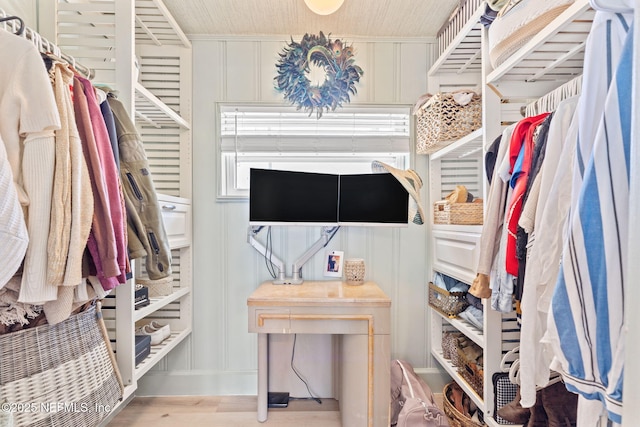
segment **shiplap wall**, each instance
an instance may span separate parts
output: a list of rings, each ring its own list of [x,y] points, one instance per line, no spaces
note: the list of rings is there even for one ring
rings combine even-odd
[[[178,347],[159,368],[146,375],[140,383],[139,394],[252,394],[256,392],[257,336],[248,333],[246,298],[264,280],[270,279],[263,260],[247,242],[248,201],[217,201],[218,188],[216,102],[282,102],[282,98],[273,88],[277,55],[289,38],[284,37],[258,40],[247,38],[220,39],[202,38],[193,40],[193,111],[194,313],[193,336],[183,345]],[[348,257],[363,257],[367,264],[367,278],[376,281],[392,300],[392,357],[406,359],[426,375],[439,379],[440,374],[429,354],[425,285],[427,268],[426,226],[410,225],[406,228],[341,228],[327,249],[343,250]],[[416,98],[427,91],[427,71],[432,61],[433,45],[428,41],[347,40],[357,49],[356,59],[365,72],[352,103],[367,103],[412,105]],[[296,346],[296,367],[307,377],[314,392],[322,394],[330,391],[329,375],[318,367],[318,358],[329,358],[331,341],[327,336],[301,337]],[[289,265],[320,236],[317,227],[274,228],[274,250]],[[272,342],[273,355],[279,360],[283,375],[272,376],[272,388],[280,384],[294,395],[307,395],[304,387],[288,368],[292,337],[281,337]],[[309,279],[322,279],[321,252],[303,267],[303,276]],[[428,176],[426,157],[420,156],[412,159],[414,168],[424,177]],[[427,182],[421,196],[427,201]]]
[[[277,55],[290,36],[268,39],[242,38],[193,40],[193,211],[194,239],[193,334],[139,382],[138,395],[223,395],[256,393],[257,345],[256,336],[247,332],[246,298],[268,275],[262,259],[247,243],[248,205],[246,201],[222,202],[217,200],[218,177],[216,158],[216,102],[281,102],[281,96],[272,88]],[[410,225],[402,229],[342,228],[329,245],[330,249],[343,250],[347,256],[365,258],[367,265],[367,278],[376,281],[392,300],[392,357],[410,361],[416,369],[436,384],[445,378],[429,354],[425,283],[428,279],[427,226]],[[353,103],[367,103],[412,105],[416,98],[427,91],[427,71],[433,59],[433,46],[430,41],[349,40],[357,50],[356,59],[365,72]],[[296,365],[308,379],[313,390],[320,393],[330,388],[324,379],[326,372],[318,370],[315,355],[327,357],[330,340],[324,336],[308,337],[300,336],[296,353]],[[320,236],[317,228],[275,229],[274,250],[289,264]],[[0,0],[0,7],[20,14],[31,27],[37,28],[38,1]],[[282,337],[273,343],[273,348],[280,348],[279,364],[288,376],[279,380],[292,382],[292,394],[303,394],[301,383],[296,384],[288,368],[291,337]],[[425,180],[422,195],[423,201],[428,200],[427,159],[423,156],[413,157],[413,166]],[[319,253],[303,269],[304,278],[323,279]]]

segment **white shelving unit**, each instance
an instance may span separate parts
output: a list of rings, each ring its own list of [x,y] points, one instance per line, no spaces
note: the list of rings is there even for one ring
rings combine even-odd
[[[144,274],[144,259],[132,261],[133,279],[116,289],[115,296],[107,298],[104,305],[105,320],[125,386],[125,401],[135,394],[138,381],[192,333],[191,169],[191,44],[161,0],[51,0],[55,2],[56,38],[61,48],[95,71],[94,83],[107,85],[116,90],[118,97],[134,119],[144,145],[158,196],[172,254],[173,292],[164,297],[152,298],[148,306],[134,310],[135,278]],[[135,366],[135,328],[155,319],[171,326],[172,335],[157,346],[152,346],[150,355]]]
[[[503,126],[519,119],[519,107],[545,94],[582,73],[585,41],[590,29],[594,14],[587,0],[578,0],[511,57],[494,70],[489,63],[487,32],[478,21],[483,6],[471,5],[479,9],[466,11],[467,22],[463,25],[457,24],[458,33],[454,36],[449,35],[449,46],[440,47],[441,54],[428,72],[430,92],[450,91],[465,87],[473,87],[480,82],[483,98],[483,127],[430,155],[431,204],[445,196],[458,184],[464,184],[475,196],[483,196],[487,184],[484,175],[484,149],[501,133]],[[484,327],[482,331],[459,319],[451,319],[431,309],[431,344],[433,357],[484,412],[486,424],[497,427],[494,418],[492,374],[499,371],[499,364],[503,354],[519,343],[519,330],[514,314],[503,315],[492,310],[485,299],[484,304]],[[432,254],[432,269],[470,284],[474,280],[482,226],[434,225],[432,221],[429,237]],[[442,331],[454,329],[459,331],[484,349],[484,398],[477,394],[459,374],[450,361],[444,359],[441,347]],[[469,66],[479,63],[483,66]]]

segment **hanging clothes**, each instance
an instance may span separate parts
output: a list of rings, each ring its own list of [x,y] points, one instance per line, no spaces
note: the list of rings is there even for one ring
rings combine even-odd
[[[111,92],[107,99],[112,110],[115,122],[120,156],[120,175],[123,183],[127,212],[129,245],[130,257],[134,259],[147,255],[145,266],[150,282],[167,281],[172,281],[171,253],[158,200],[145,151],[140,137],[135,126],[123,105]]]
[[[54,130],[60,128],[59,116],[46,70],[39,53],[31,42],[7,32],[0,31],[0,50],[11,60],[3,61],[0,65],[0,136],[4,144],[12,171],[15,187],[22,206],[29,236],[29,243],[24,260],[19,301],[36,304],[56,298],[56,288],[44,295],[37,291],[41,284],[46,283],[48,266],[47,248],[55,158]]]
[[[551,357],[543,352],[543,348],[539,343],[546,328],[547,308],[539,312],[538,303],[547,286],[541,279],[545,275],[556,276],[560,263],[556,263],[555,272],[549,273],[543,270],[540,265],[542,256],[551,251],[552,247],[547,242],[551,239],[561,240],[562,230],[551,226],[561,225],[557,218],[565,216],[557,209],[562,197],[549,197],[558,194],[559,189],[566,189],[568,180],[558,175],[572,169],[566,166],[572,163],[568,158],[575,152],[575,143],[577,139],[577,122],[574,117],[579,97],[573,97],[560,103],[550,124],[544,160],[534,182],[538,190],[532,189],[520,217],[519,224],[528,234],[528,247],[521,304],[520,379],[521,405],[528,408],[533,407],[536,401],[536,386],[544,386],[548,383],[550,375],[549,365]],[[542,216],[547,214],[548,220],[543,224]],[[574,126],[573,136],[569,129]],[[538,193],[537,197],[533,196],[534,190]],[[571,199],[567,193],[566,200]]]
[[[13,176],[4,144],[0,137],[0,200],[3,200],[0,204],[0,241],[3,243],[0,246],[0,257],[3,261],[0,265],[0,290],[16,272],[20,267],[28,246],[28,233],[22,209],[14,184]]]
[[[53,285],[76,286],[82,281],[82,257],[90,231],[93,214],[93,197],[87,166],[83,156],[81,143],[76,123],[71,96],[70,87],[73,83],[73,73],[66,64],[54,63],[52,69],[54,94],[60,115],[61,129],[56,132],[56,162],[49,245],[50,268],[48,282]]]
[[[507,183],[499,177],[499,166],[503,161],[508,152],[509,144],[515,125],[511,125],[504,130],[501,137],[501,141],[495,159],[495,166],[492,172],[493,177],[489,188],[488,193],[484,223],[479,246],[480,246],[478,265],[476,269],[477,275],[469,291],[473,295],[479,298],[489,298],[492,292],[490,287],[489,278],[492,269],[492,265],[498,253],[500,238],[502,231],[507,200]]]
[[[562,374],[568,389],[590,400],[600,400],[607,409],[610,421],[621,423],[624,356],[624,290],[626,283],[629,214],[628,209],[629,187],[629,165],[631,137],[631,97],[633,50],[633,31],[629,31],[623,46],[617,70],[613,75],[601,118],[593,142],[579,140],[574,172],[580,172],[581,185],[573,189],[575,204],[569,219],[569,228],[563,252],[561,269],[553,296],[544,342],[552,349],[554,356],[550,367]]]
[[[73,94],[75,115],[86,163],[89,171],[94,199],[94,213],[92,221],[92,226],[87,245],[93,264],[90,274],[96,276],[106,289],[114,289],[118,284],[117,276],[121,274],[117,259],[117,249],[114,228],[111,219],[111,212],[106,182],[93,132],[87,99],[82,82],[74,76]]]
[[[115,240],[115,253],[118,271],[115,275],[118,284],[126,283],[126,274],[130,269],[127,252],[126,215],[124,204],[124,199],[116,163],[108,133],[93,86],[90,81],[80,76],[75,77],[82,85],[86,98],[89,115],[98,154],[100,158],[100,163],[104,173],[105,185],[110,212],[110,218],[113,228]],[[108,287],[104,289],[112,289]]]
[[[516,126],[511,140],[509,152],[512,176],[510,181],[513,191],[507,211],[505,220],[508,228],[506,254],[506,259],[505,263],[507,273],[517,277],[518,273],[518,262],[516,254],[516,242],[517,222],[520,216],[524,194],[527,186],[534,150],[534,133],[536,128],[545,120],[549,113],[544,113],[537,116],[526,118],[520,121]],[[521,166],[517,169],[518,162],[521,158]]]

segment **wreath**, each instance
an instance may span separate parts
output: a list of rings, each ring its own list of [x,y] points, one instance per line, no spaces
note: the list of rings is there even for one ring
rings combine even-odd
[[[325,111],[333,111],[345,102],[350,102],[350,94],[357,94],[355,85],[363,74],[363,70],[355,64],[354,48],[338,39],[332,41],[321,32],[319,36],[305,34],[300,43],[292,41],[283,50],[277,63],[276,89],[283,94],[285,99],[296,106],[297,111],[302,109],[310,115],[315,111],[319,119]],[[307,75],[310,71],[310,63],[323,69],[325,73],[325,81],[319,85],[312,85]]]

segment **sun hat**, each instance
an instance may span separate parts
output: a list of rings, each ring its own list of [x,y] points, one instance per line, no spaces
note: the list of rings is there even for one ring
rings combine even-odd
[[[472,193],[468,192],[467,188],[463,185],[457,185],[455,189],[448,194],[445,198],[446,201],[451,204],[454,203],[466,203],[471,202],[475,199]]]
[[[421,204],[420,191],[423,185],[422,180],[418,174],[412,169],[403,170],[395,168],[378,160],[372,162],[371,168],[373,173],[391,173],[402,185],[407,191],[411,197],[411,200],[409,206],[409,220],[414,223],[420,225],[424,223],[424,211]]]
[[[0,205],[0,241],[2,241],[2,245],[0,245],[0,259],[2,262],[0,265],[0,288],[4,287],[9,280],[16,272],[19,268],[25,256],[28,244],[29,238],[23,211],[17,193],[14,183],[12,171],[8,159],[4,143],[0,140],[0,200],[4,201]]]

